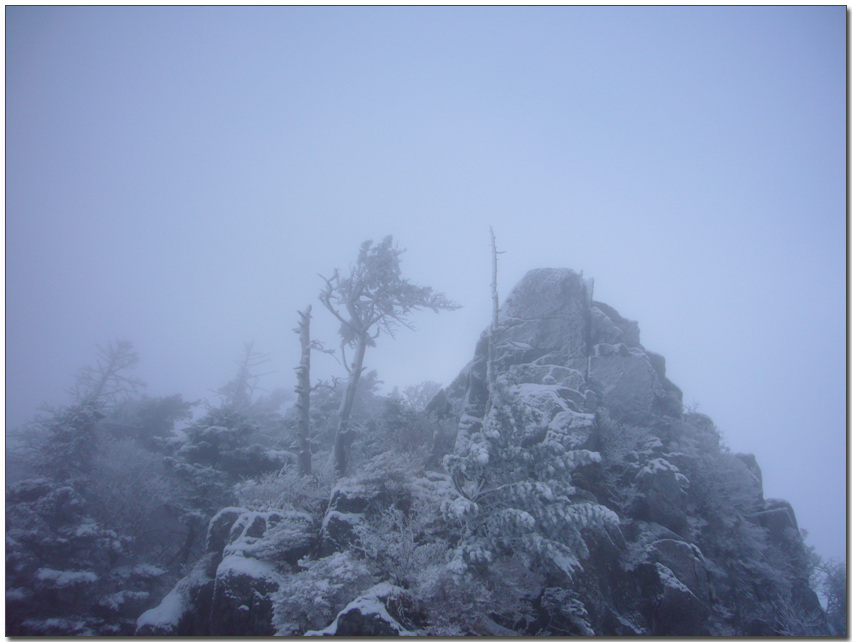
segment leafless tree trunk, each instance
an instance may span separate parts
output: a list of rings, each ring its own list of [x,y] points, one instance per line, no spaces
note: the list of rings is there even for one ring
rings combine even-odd
[[[489,404],[491,394],[493,394],[493,388],[495,373],[493,363],[495,348],[496,336],[499,323],[499,303],[497,285],[497,256],[503,252],[497,252],[496,241],[492,226],[490,227],[492,264],[492,280],[491,284],[492,304],[492,319],[488,347],[488,357],[486,373],[486,378],[489,389]]]
[[[298,396],[297,404],[299,448],[298,467],[300,475],[311,475],[310,420],[310,397],[311,393],[310,376],[310,359],[311,347],[310,332],[311,308],[310,304],[304,312],[299,312],[300,320],[296,331],[299,335],[301,347],[301,358],[300,365],[296,368],[297,374],[297,384],[296,391]]]
[[[345,474],[347,463],[347,455],[349,447],[354,439],[354,433],[349,426],[349,422],[354,402],[357,386],[364,368],[363,363],[368,342],[368,336],[364,332],[358,338],[352,364],[347,366],[349,374],[347,384],[338,414],[338,425],[333,451],[336,473],[341,476]]]
[[[496,239],[493,231],[493,227],[490,227],[492,258],[492,279],[491,288],[493,308],[492,317],[492,327],[491,325],[492,334],[496,331],[498,323],[499,304],[498,300],[497,281],[497,257],[498,253],[496,247]]]

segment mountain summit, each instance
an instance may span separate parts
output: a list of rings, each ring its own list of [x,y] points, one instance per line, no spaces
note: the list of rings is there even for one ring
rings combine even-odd
[[[482,332],[471,361],[451,384],[437,394],[414,422],[432,437],[429,447],[407,451],[396,444],[379,451],[363,445],[359,472],[336,481],[329,498],[311,510],[224,508],[210,523],[205,556],[159,605],[139,618],[139,634],[216,635],[318,634],[357,635],[435,634],[440,635],[809,635],[830,633],[825,614],[809,584],[812,564],[789,503],[763,497],[761,471],[753,455],[729,453],[710,417],[683,409],[681,390],[666,377],[665,359],[641,346],[638,324],[593,297],[593,281],[569,269],[536,269],[525,275],[499,310],[497,325]],[[396,436],[404,434],[396,414]]]

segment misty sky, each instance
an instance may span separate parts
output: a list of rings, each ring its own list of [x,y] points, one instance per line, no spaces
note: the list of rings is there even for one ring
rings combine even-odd
[[[315,298],[323,275],[354,262],[360,242],[393,234],[405,252],[403,272],[464,305],[458,312],[416,315],[417,332],[384,339],[365,359],[390,389],[430,379],[447,385],[472,356],[476,339],[490,321],[489,224],[501,248],[500,293],[503,298],[528,269],[569,266],[596,278],[595,296],[641,324],[643,346],[666,357],[669,377],[718,424],[732,450],[754,452],[763,470],[766,496],[791,500],[810,543],[825,557],[846,557],[846,8],[838,7],[546,8],[6,8],[6,426],[20,426],[42,402],[61,403],[77,368],[91,360],[96,344],[123,338],[135,342],[148,394],[202,398],[231,378],[244,341],[270,356],[265,388],[293,387],[298,359],[297,310],[314,303],[314,336],[334,346],[336,326]],[[342,374],[332,358],[316,355],[315,375]]]

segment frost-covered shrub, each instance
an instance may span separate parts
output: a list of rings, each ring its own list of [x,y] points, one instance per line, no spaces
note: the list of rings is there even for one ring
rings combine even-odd
[[[428,621],[425,634],[440,636],[479,635],[506,635],[516,631],[524,631],[534,618],[531,602],[541,590],[543,578],[541,573],[530,569],[521,557],[503,556],[489,564],[488,568],[477,572],[437,563],[421,570],[411,590]]]
[[[812,581],[817,592],[822,598],[826,606],[826,611],[828,622],[832,629],[832,634],[842,637],[846,636],[847,626],[847,574],[845,561],[833,560],[827,560],[818,562]]]
[[[559,587],[552,587],[544,590],[541,596],[541,609],[549,618],[547,624],[548,631],[560,635],[575,635],[590,636],[596,634],[588,621],[589,614],[585,606],[570,589]]]
[[[366,589],[376,583],[376,578],[371,572],[365,560],[348,551],[338,552],[317,560],[302,559],[299,563],[300,571],[290,576],[273,598],[273,626],[277,635],[299,635],[309,630],[321,629],[328,625],[342,608]]]
[[[420,394],[410,386],[406,391],[406,397],[392,395],[386,398],[385,407],[378,425],[377,446],[383,450],[391,450],[409,453],[418,453],[422,458],[432,441],[434,427],[422,411],[428,401],[423,402],[424,396],[433,389],[427,386]],[[425,381],[423,385],[430,383]]]
[[[11,635],[69,635],[106,633],[109,623],[94,608],[100,597],[114,589],[113,569],[126,556],[129,539],[100,523],[89,514],[89,505],[82,493],[66,483],[45,478],[21,482],[7,490],[6,521],[6,592],[22,598],[7,603],[7,633]]]
[[[333,481],[331,476],[322,472],[306,476],[299,475],[295,467],[289,467],[280,472],[269,473],[239,482],[234,486],[234,493],[237,499],[238,505],[253,510],[293,510],[304,511],[317,516],[325,509]]]
[[[134,440],[105,437],[101,441],[97,455],[93,462],[92,477],[88,487],[91,498],[89,503],[93,514],[100,522],[132,538],[130,549],[156,563],[175,556],[182,540],[174,535],[183,529],[170,510],[177,497],[176,490],[165,475],[161,457],[143,448]]]
[[[411,588],[418,580],[419,575],[432,567],[445,564],[449,544],[444,540],[424,537],[428,532],[430,524],[434,519],[434,512],[430,515],[428,510],[421,505],[410,509],[407,515],[395,507],[391,507],[369,520],[357,523],[354,528],[356,536],[356,547],[375,566],[377,575],[405,588]]]

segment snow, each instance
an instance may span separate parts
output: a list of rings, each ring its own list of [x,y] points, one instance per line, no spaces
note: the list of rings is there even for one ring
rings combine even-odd
[[[88,521],[78,526],[75,532],[75,536],[78,537],[95,536],[99,534],[100,530],[99,526],[94,521]]]
[[[511,508],[506,508],[500,514],[500,520],[506,525],[518,526],[519,527],[526,530],[531,530],[535,528],[536,524],[535,518],[527,512],[523,510]]]
[[[476,443],[471,446],[471,451],[470,453],[474,460],[481,465],[487,465],[489,461],[489,457],[487,445],[483,443]]]
[[[475,515],[478,511],[478,507],[475,503],[464,497],[458,496],[444,503],[442,507],[442,512],[447,520],[461,522],[469,515]]]
[[[7,602],[10,601],[19,601],[23,600],[27,598],[29,594],[24,589],[18,588],[14,588],[6,590],[6,598]]]
[[[147,599],[150,594],[146,591],[121,591],[104,597],[99,600],[100,604],[117,611],[121,606],[128,602],[141,601]]]
[[[182,587],[180,582],[173,590],[166,595],[158,606],[149,610],[144,612],[137,620],[137,630],[143,626],[148,625],[155,629],[176,629],[180,619],[186,610],[187,604],[182,592]]]
[[[363,514],[353,513],[344,513],[333,510],[327,512],[323,520],[322,527],[323,531],[325,531],[329,522],[332,518],[342,521],[351,523],[353,526],[362,523],[364,519]]]
[[[137,630],[144,625],[149,625],[155,629],[165,629],[167,633],[173,633],[183,615],[190,605],[186,596],[191,588],[209,580],[206,571],[206,567],[209,562],[209,556],[199,560],[188,575],[178,582],[172,590],[166,595],[158,606],[144,612],[137,620]]]
[[[225,557],[219,565],[216,572],[217,578],[226,575],[246,575],[255,578],[269,580],[280,584],[281,576],[268,564],[257,559],[246,557],[240,554],[235,554]]]
[[[26,619],[23,624],[31,629],[42,631],[46,634],[58,635],[57,631],[61,631],[61,634],[68,635],[71,631],[75,635],[90,636],[95,634],[88,628],[85,621],[66,618],[56,618],[39,619]]]
[[[667,587],[677,591],[692,594],[692,591],[678,579],[668,567],[656,561],[655,565],[662,583]]]
[[[249,557],[263,558],[266,554],[279,552],[308,544],[313,536],[314,526],[312,517],[307,512],[291,510],[281,512],[277,511],[267,512],[248,512],[240,516],[231,529],[230,536],[232,540],[224,549],[225,556],[236,553]],[[254,526],[258,520],[262,520],[263,534],[259,536],[249,536],[248,532],[256,532]]]
[[[649,461],[642,469],[637,476],[637,478],[641,478],[650,475],[663,471],[671,471],[675,473],[680,473],[679,469],[675,465],[664,459],[660,458],[656,458]]]
[[[80,584],[92,583],[98,580],[97,575],[89,571],[62,571],[46,568],[40,568],[36,574],[36,579],[45,582],[52,583],[59,588],[64,588]]]
[[[350,611],[357,610],[364,616],[374,615],[386,622],[401,636],[412,636],[416,634],[407,630],[401,625],[388,613],[384,601],[391,597],[403,593],[402,589],[388,582],[383,582],[376,585],[348,604],[326,628],[318,631],[306,631],[305,636],[329,636],[336,635],[339,618]]]
[[[144,563],[136,565],[132,570],[132,573],[138,577],[149,578],[153,578],[158,577],[166,573],[166,571],[150,563]]]
[[[667,471],[673,472],[680,488],[684,490],[688,489],[690,484],[689,480],[685,475],[681,473],[678,467],[667,460],[662,458],[655,458],[647,463],[637,474],[637,480],[660,472]]]

